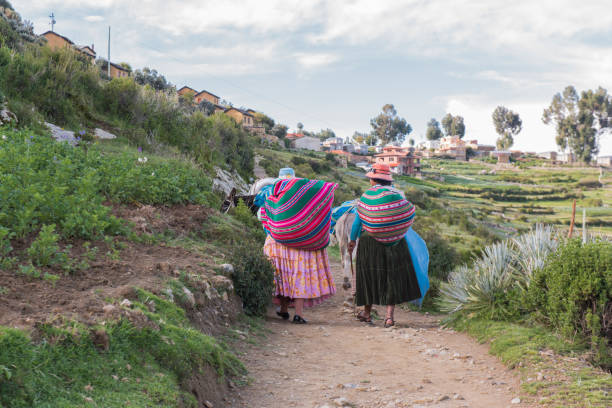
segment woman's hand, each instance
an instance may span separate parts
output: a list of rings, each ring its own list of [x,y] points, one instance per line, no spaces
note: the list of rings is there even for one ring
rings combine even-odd
[[[356,241],[350,241],[348,245],[348,250],[351,254],[356,246]]]

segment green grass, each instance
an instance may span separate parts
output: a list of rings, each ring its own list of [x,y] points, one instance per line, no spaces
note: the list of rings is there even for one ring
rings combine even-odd
[[[39,338],[33,340],[23,331],[0,326],[0,407],[74,407],[87,405],[103,407],[197,407],[197,401],[180,387],[181,381],[206,365],[211,366],[220,376],[244,376],[245,370],[241,363],[223,344],[191,327],[183,311],[171,302],[137,288],[138,299],[133,302],[132,316],[146,317],[142,326],[137,327],[126,318],[93,328],[108,333],[110,347],[106,350],[99,349],[92,340],[90,329],[69,320],[55,326],[45,325],[39,327]],[[149,311],[149,303],[155,306],[154,312]]]
[[[556,407],[608,407],[612,405],[612,376],[575,358],[585,351],[584,344],[570,342],[542,327],[529,327],[512,323],[463,318],[454,321],[451,326],[457,330],[464,331],[482,343],[490,342],[490,353],[499,357],[507,365],[513,368],[520,367],[523,382],[522,388],[527,397],[543,404],[549,404]],[[552,349],[557,356],[552,358],[540,352]],[[538,373],[543,373],[545,378],[537,381]]]

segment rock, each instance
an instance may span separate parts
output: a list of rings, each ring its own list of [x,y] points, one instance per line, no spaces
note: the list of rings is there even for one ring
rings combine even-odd
[[[511,400],[511,404],[519,404],[521,403],[521,399],[517,397],[518,398],[515,398]]]
[[[220,266],[224,273],[229,274],[233,273],[234,272],[234,268],[232,264],[225,263],[227,264],[225,264],[220,265]]]
[[[338,407],[348,407],[353,405],[353,404],[343,397],[338,398],[333,400],[334,404]]]
[[[131,301],[127,299],[123,299],[120,303],[120,306],[131,308],[132,304],[132,302]]]
[[[233,188],[236,188],[237,194],[242,195],[248,194],[248,185],[240,175],[234,171],[230,173],[218,167],[215,167],[216,177],[213,181],[212,190],[223,193],[226,197],[231,192]]]
[[[229,278],[225,276],[221,275],[216,275],[211,278],[211,282],[213,286],[213,287],[223,289],[229,291],[233,291],[233,281]]]
[[[440,402],[445,401],[450,399],[451,398],[447,395],[444,395],[440,397],[437,400],[437,402]]]
[[[210,402],[206,400],[205,400],[203,404],[206,408],[214,408],[214,405]]]
[[[453,396],[453,400],[464,400],[464,397],[459,394],[454,394]]]
[[[15,114],[7,109],[6,108],[5,106],[0,106],[0,125],[15,124],[15,126],[18,122],[18,120]]]
[[[171,288],[166,288],[162,291],[170,301],[174,302],[174,295]]]
[[[541,373],[537,373],[537,381],[543,381],[546,377]]]
[[[227,292],[223,292],[222,296],[222,300],[225,302],[228,302],[229,301],[229,297]]]
[[[116,309],[116,307],[115,306],[111,304],[106,304],[108,305],[104,305],[102,309],[105,315],[111,315]]]
[[[84,390],[87,391],[91,391],[93,390],[93,386],[90,385],[92,384],[86,384],[88,385],[84,386]]]
[[[91,332],[91,338],[94,345],[99,349],[105,351],[109,350],[110,344],[110,338],[107,332],[103,329],[96,329]]]
[[[432,381],[431,380],[427,378],[423,378],[422,381],[422,383],[427,384],[432,384]]]
[[[195,298],[193,294],[187,287],[183,287],[182,289],[184,296],[184,300],[187,306],[191,307],[189,308],[194,308],[196,304],[196,302]]]
[[[111,133],[99,128],[95,128],[94,132],[94,136],[97,138],[102,139],[115,139],[117,136]]]
[[[51,123],[45,122],[46,127],[50,130],[51,136],[59,142],[67,142],[74,146],[78,144],[78,142],[75,136],[73,131],[68,131],[61,128]]]

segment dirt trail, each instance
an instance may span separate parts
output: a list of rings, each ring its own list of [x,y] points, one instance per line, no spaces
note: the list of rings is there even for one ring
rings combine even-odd
[[[265,327],[271,331],[261,345],[252,347],[243,358],[254,382],[238,392],[228,406],[254,408],[299,407],[310,408],[343,406],[338,398],[346,398],[346,406],[367,408],[418,407],[526,407],[524,403],[511,403],[519,394],[519,374],[504,367],[498,359],[488,354],[488,346],[479,344],[464,334],[440,328],[437,318],[396,309],[396,328],[384,329],[381,320],[377,320],[373,328],[355,320],[350,310],[343,305],[347,293],[340,288],[336,296],[322,305],[305,311],[308,325],[296,325],[280,320],[270,308]],[[336,282],[341,282],[340,265],[333,264]],[[382,307],[375,307],[381,317],[385,311]]]

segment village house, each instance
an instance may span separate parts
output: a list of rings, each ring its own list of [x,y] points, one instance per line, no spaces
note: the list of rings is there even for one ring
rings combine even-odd
[[[130,72],[128,70],[121,66],[117,64],[111,62],[110,65],[110,78],[119,78],[126,77],[130,76]],[[105,73],[107,73],[107,61],[104,61],[101,69]]]
[[[325,151],[342,150],[342,146],[344,145],[343,139],[338,137],[332,137],[323,141],[322,145],[322,149]]]
[[[53,31],[47,31],[41,35],[47,40],[47,45],[50,49],[54,51],[63,48],[71,48],[77,51],[82,55],[89,59],[92,64],[95,62],[96,54],[94,50],[94,45],[76,45],[68,38],[57,33]]]
[[[394,174],[416,176],[420,171],[421,164],[420,163],[420,157],[413,153],[413,149],[399,146],[384,146],[383,153],[375,155],[375,163],[388,164]]]
[[[557,154],[557,161],[563,163],[572,163],[576,161],[575,155],[573,153],[569,153],[564,152]]]
[[[332,150],[331,153],[338,156],[342,158],[342,162],[351,163],[357,165],[357,163],[363,162],[363,157],[359,156],[343,150]]]
[[[600,166],[612,167],[612,156],[601,156],[597,157],[597,164]]]
[[[220,97],[217,96],[205,90],[195,94],[194,99],[195,103],[198,104],[205,100],[215,105],[219,105]]]
[[[466,154],[466,142],[462,140],[459,136],[445,136],[440,139],[440,145],[436,153],[439,155],[451,157],[457,160],[461,160],[465,161],[467,157]]]
[[[363,155],[368,155],[369,153],[369,146],[366,144],[355,144],[354,147],[354,151],[356,154]]]
[[[198,92],[192,88],[188,86],[184,86],[178,90],[177,93],[180,96],[182,96],[188,93],[191,93],[195,96]]]
[[[254,116],[251,114],[234,107],[231,107],[224,110],[224,113],[233,118],[237,123],[242,125],[243,127],[248,129],[253,128],[254,124]]]
[[[557,159],[557,152],[553,151],[546,151],[548,152],[543,152],[538,154],[538,157],[554,161],[558,160]]]
[[[316,151],[321,151],[321,142],[319,138],[309,136],[301,135],[301,137],[295,138],[291,143],[291,147],[298,149],[304,149]]]

